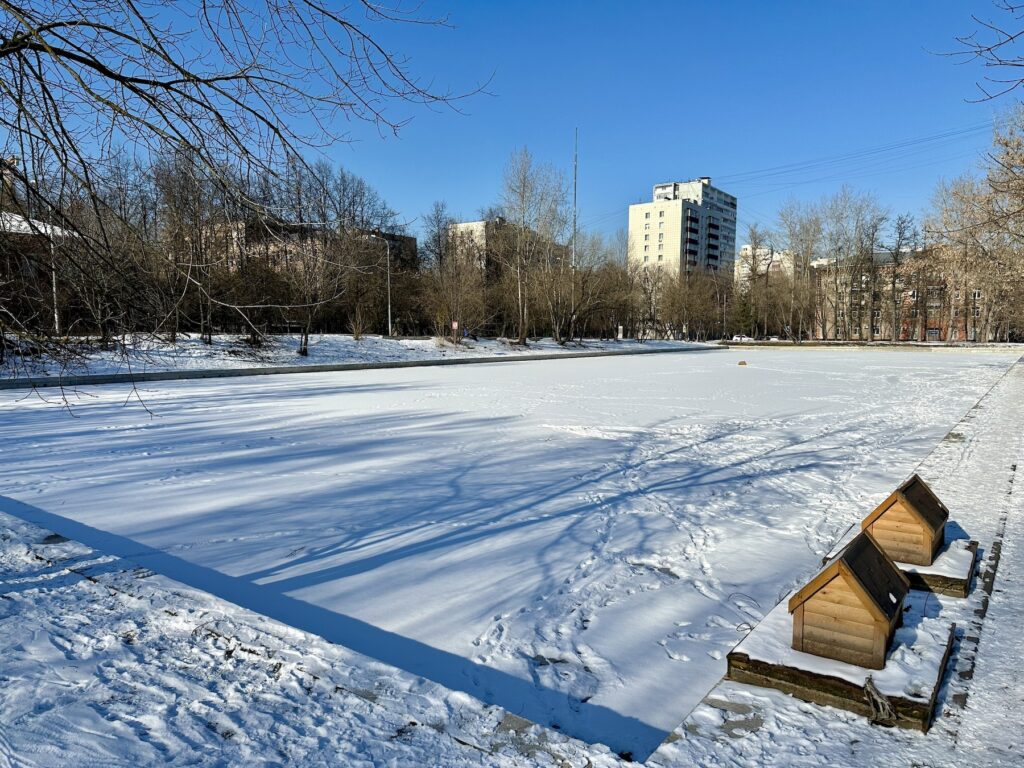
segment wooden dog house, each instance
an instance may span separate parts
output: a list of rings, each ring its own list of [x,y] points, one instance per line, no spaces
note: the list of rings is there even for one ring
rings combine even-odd
[[[904,598],[909,590],[909,582],[868,533],[862,532],[823,568],[821,572],[791,598],[788,606],[792,619],[792,646],[795,650],[841,661],[872,669],[882,669],[895,631],[901,622]]]
[[[945,527],[949,514],[947,509],[922,479],[916,474],[906,481],[862,521],[861,528],[870,534],[893,561],[923,566],[931,565],[944,543]]]

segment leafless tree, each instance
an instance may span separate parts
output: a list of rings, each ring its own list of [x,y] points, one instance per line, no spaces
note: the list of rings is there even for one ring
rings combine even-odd
[[[913,262],[919,243],[918,230],[913,216],[909,214],[900,214],[894,219],[889,229],[888,237],[884,246],[890,261],[886,271],[888,292],[890,337],[891,341],[895,342],[900,340],[903,326],[906,286],[910,279],[909,266]]]
[[[822,241],[822,226],[820,208],[816,205],[803,205],[793,200],[782,207],[779,213],[779,224],[782,241],[792,260],[792,274],[788,295],[788,311],[785,332],[789,338],[799,342],[809,333],[814,321],[814,293],[812,264],[821,253]]]
[[[236,0],[191,0],[170,4],[157,0],[36,0],[30,3],[0,0],[0,159],[0,170],[21,192],[4,198],[4,207],[31,218],[43,209],[78,238],[79,247],[65,255],[67,260],[90,258],[72,266],[75,273],[87,279],[101,265],[104,273],[148,268],[144,262],[124,263],[141,253],[121,247],[118,214],[104,188],[104,177],[118,157],[154,158],[167,153],[186,155],[203,179],[262,217],[275,215],[242,179],[264,176],[277,179],[290,164],[304,164],[304,152],[346,140],[346,120],[364,120],[384,132],[397,132],[409,118],[407,107],[454,107],[466,94],[437,89],[414,76],[406,59],[379,42],[390,26],[445,24],[445,19],[429,20],[396,6],[361,0],[352,4],[290,0],[243,3]],[[204,262],[177,265],[194,291],[209,295],[211,277]],[[40,323],[13,317],[12,307],[4,306],[9,323],[27,332],[40,331]],[[60,181],[56,186],[36,183],[43,175]],[[214,302],[207,295],[204,312],[207,320]],[[37,227],[36,235],[46,238],[48,230]]]
[[[516,310],[515,326],[518,344],[525,344],[532,320],[530,309],[537,269],[541,262],[556,259],[557,239],[565,219],[563,215],[566,186],[563,179],[552,167],[537,163],[528,149],[523,148],[512,155],[506,167],[500,209],[510,225],[499,230],[501,242],[496,251],[512,284]]]
[[[959,49],[945,54],[964,62],[977,62],[990,73],[977,83],[980,94],[979,101],[994,99],[1007,94],[1024,85],[1024,78],[1019,73],[1024,64],[1024,53],[1021,48],[1024,35],[1024,4],[1010,0],[994,0],[993,4],[1000,15],[998,20],[987,19],[973,13],[971,17],[977,28],[973,32],[956,38]]]
[[[453,343],[459,343],[461,332],[477,334],[485,319],[484,290],[484,266],[468,238],[454,230],[455,220],[449,213],[445,202],[436,202],[425,217],[424,310],[429,316],[436,334],[441,337],[449,335]]]

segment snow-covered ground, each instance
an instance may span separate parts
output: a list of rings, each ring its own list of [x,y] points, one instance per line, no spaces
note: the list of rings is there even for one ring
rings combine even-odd
[[[9,378],[95,374],[135,374],[152,372],[372,363],[490,357],[505,357],[615,350],[704,348],[708,345],[671,341],[599,340],[593,339],[561,345],[549,338],[532,340],[524,347],[502,339],[466,339],[457,345],[441,339],[394,339],[368,334],[357,340],[349,334],[311,335],[308,356],[297,355],[299,338],[293,335],[269,336],[261,347],[253,348],[240,336],[216,335],[209,346],[196,337],[180,337],[175,344],[144,338],[129,340],[106,349],[84,344],[71,346],[72,354],[61,360],[45,357],[8,357],[6,363],[0,366],[0,379]]]
[[[648,763],[653,768],[673,768],[684,765],[772,766],[867,765],[916,766],[1018,766],[1024,764],[1024,739],[1016,725],[1024,715],[1024,688],[1020,676],[1020,630],[1024,616],[1024,494],[1020,478],[1024,463],[1024,364],[1017,364],[916,468],[950,509],[951,524],[978,542],[982,577],[992,572],[997,543],[1001,541],[1001,555],[989,598],[983,578],[979,578],[967,599],[929,595],[928,600],[941,606],[942,614],[957,621],[958,637],[951,666],[939,695],[936,721],[927,735],[907,730],[880,728],[851,713],[803,703],[775,691],[729,682],[718,684]],[[810,577],[815,570],[812,566],[803,576]]]
[[[36,398],[4,392],[0,400],[4,463],[0,494],[39,507],[74,537],[405,670],[577,737],[645,758],[700,700],[725,672],[725,654],[748,628],[814,567],[846,529],[897,485],[1005,372],[1018,353],[949,351],[745,349],[705,355],[670,355],[296,376],[142,385],[140,394],[152,415],[117,386],[91,388],[67,411]]]
[[[8,514],[32,514],[11,500],[0,500],[0,766],[17,766],[282,765],[325,766],[522,766],[524,756],[534,765],[611,765],[619,761],[611,754],[509,716],[505,712],[238,607],[123,560],[57,536]]]

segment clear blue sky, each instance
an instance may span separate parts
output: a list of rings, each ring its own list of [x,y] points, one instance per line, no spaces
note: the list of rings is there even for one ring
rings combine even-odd
[[[1010,97],[995,103],[971,103],[982,69],[934,54],[956,48],[954,37],[974,30],[971,14],[1001,18],[990,0],[816,2],[464,2],[460,0],[426,0],[423,14],[448,14],[453,29],[414,27],[386,31],[384,42],[410,56],[412,70],[458,91],[490,78],[489,91],[462,104],[465,114],[398,109],[415,117],[398,137],[381,138],[369,127],[352,124],[353,143],[333,149],[329,155],[373,183],[413,226],[434,200],[445,200],[454,212],[468,219],[499,198],[503,168],[512,150],[526,145],[537,157],[571,172],[573,128],[580,126],[580,225],[609,234],[625,226],[627,204],[648,198],[653,183],[704,176],[739,198],[740,243],[749,222],[771,223],[780,204],[791,197],[812,200],[837,189],[845,179],[858,190],[871,191],[895,211],[919,213],[928,203],[937,180],[967,171],[990,144],[990,132],[982,126],[1010,106]],[[773,177],[742,178],[751,171],[841,155],[970,128],[938,140]]]

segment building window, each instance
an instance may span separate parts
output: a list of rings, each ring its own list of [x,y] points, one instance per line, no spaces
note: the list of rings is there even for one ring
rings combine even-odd
[[[662,210],[663,211],[659,211],[659,218],[664,218],[664,213],[666,213]]]
[[[663,241],[664,235],[663,233],[659,233],[658,237],[658,241],[661,242]]]
[[[649,246],[644,244],[643,249],[645,253],[649,251]]]
[[[662,262],[664,257],[662,257],[664,256],[659,254],[658,257],[658,261],[661,262]]]
[[[918,298],[918,293],[916,289],[915,290],[911,290],[909,294],[911,300],[916,301]]]
[[[664,222],[659,222],[659,229],[663,229],[664,225]]]
[[[919,314],[919,309],[915,307],[910,309],[910,317],[913,318],[917,318]]]
[[[649,230],[650,226],[649,222],[644,224],[644,229],[645,231]]]
[[[663,249],[663,244],[659,243],[658,248],[659,251],[662,251]]]
[[[977,318],[981,316],[981,308],[979,307],[974,307],[973,310],[973,317]]]
[[[873,312],[873,317],[876,318],[880,318],[881,316],[881,310],[879,309],[874,309]]]
[[[649,256],[647,255],[645,255],[643,259],[644,263],[647,263],[649,260]]]
[[[650,212],[645,212],[645,219],[650,219]]]
[[[975,289],[973,292],[972,296],[975,301],[981,300],[982,298],[982,291],[979,289]]]
[[[644,236],[644,242],[649,241],[649,236],[650,235],[646,234]]]

